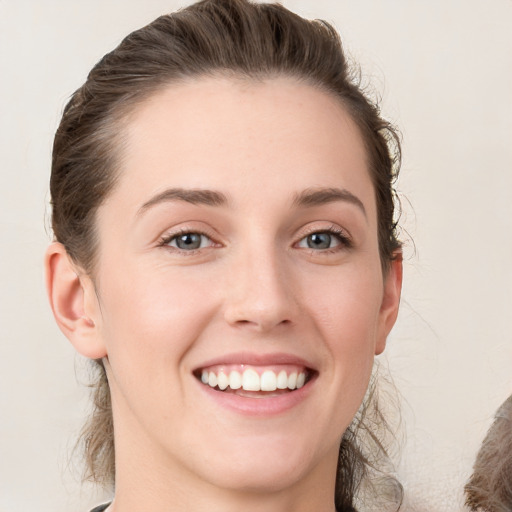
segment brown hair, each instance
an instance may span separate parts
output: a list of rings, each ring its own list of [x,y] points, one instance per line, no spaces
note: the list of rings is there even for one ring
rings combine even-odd
[[[496,414],[494,422],[487,434],[478,453],[473,468],[473,473],[465,488],[466,504],[473,512],[510,512],[512,508],[512,394],[499,409]]]
[[[304,81],[337,97],[359,127],[368,153],[368,167],[375,191],[378,216],[379,251],[384,273],[400,246],[396,234],[394,185],[400,162],[400,145],[397,133],[380,115],[378,107],[366,98],[352,75],[335,28],[323,21],[308,21],[277,4],[257,4],[244,0],[204,0],[170,15],[161,16],[150,24],[128,35],[117,48],[102,58],[90,72],[84,85],[75,92],[66,107],[55,137],[50,188],[53,208],[52,225],[56,239],[62,243],[74,261],[90,274],[94,274],[97,239],[95,232],[95,217],[97,210],[117,182],[123,134],[119,127],[136,105],[160,89],[185,79],[210,75],[237,76],[262,79],[285,75]],[[99,376],[94,385],[94,410],[83,432],[89,473],[95,480],[113,481],[114,464],[112,420],[107,380],[102,363],[97,361]],[[340,511],[353,510],[356,490],[371,465],[358,443],[358,433],[365,425],[364,416],[371,413],[366,406],[343,437],[340,450],[336,504]],[[383,420],[375,404],[374,413],[381,424]]]

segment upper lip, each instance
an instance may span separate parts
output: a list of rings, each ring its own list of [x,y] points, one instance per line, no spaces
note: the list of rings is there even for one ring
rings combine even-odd
[[[292,354],[284,353],[269,353],[265,354],[248,352],[240,352],[236,353],[229,353],[204,362],[195,369],[197,370],[223,364],[243,364],[253,366],[293,365],[305,367],[310,370],[315,370],[314,366],[308,361],[301,357]]]

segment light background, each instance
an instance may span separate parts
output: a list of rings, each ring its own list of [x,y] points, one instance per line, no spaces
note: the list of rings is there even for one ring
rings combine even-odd
[[[512,391],[512,0],[432,0],[428,2],[405,0],[287,0],[283,4],[304,15],[328,19],[340,30],[348,52],[362,64],[364,74],[383,98],[383,112],[403,130],[404,162],[399,186],[405,208],[402,223],[416,243],[407,242],[403,302],[398,324],[390,338],[386,358],[404,401],[403,413],[407,442],[402,451],[401,475],[407,489],[410,508],[420,512],[461,512],[461,491],[478,447],[496,408]],[[87,404],[86,390],[76,380],[84,380],[80,361],[52,321],[43,286],[42,255],[50,237],[45,230],[52,135],[67,97],[81,84],[92,65],[130,31],[185,3],[171,0],[0,0],[0,283],[0,512],[47,512],[84,511],[100,499],[89,487],[80,488],[68,456]]]

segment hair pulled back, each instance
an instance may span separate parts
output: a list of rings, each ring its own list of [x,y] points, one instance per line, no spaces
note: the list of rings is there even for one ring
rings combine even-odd
[[[119,176],[123,145],[123,124],[136,106],[151,95],[173,83],[206,76],[233,76],[260,80],[280,76],[289,76],[310,84],[337,97],[358,126],[366,147],[369,173],[374,186],[378,217],[378,235],[380,256],[384,273],[400,246],[396,233],[394,193],[393,185],[400,165],[400,145],[397,133],[380,115],[378,107],[366,98],[351,73],[337,33],[327,22],[306,20],[277,4],[258,4],[243,0],[204,0],[170,15],[161,16],[150,24],[128,35],[114,50],[103,57],[90,72],[84,85],[75,92],[66,106],[54,140],[51,178],[52,226],[56,240],[62,243],[74,262],[93,277],[98,252],[95,219],[98,208],[109,195]],[[383,425],[384,421],[375,400],[365,400],[365,404],[341,441],[335,503],[340,512],[355,510],[355,497],[367,473],[378,470],[359,440],[364,432],[365,444],[385,454],[374,428],[367,427],[369,417],[372,425]],[[98,375],[94,387],[94,410],[83,432],[89,476],[104,483],[113,483],[114,475],[113,427],[108,384],[102,362],[96,360]],[[401,488],[395,480],[392,486],[400,502]]]

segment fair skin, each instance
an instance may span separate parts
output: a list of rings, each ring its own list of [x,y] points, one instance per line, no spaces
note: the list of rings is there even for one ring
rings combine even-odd
[[[376,206],[363,143],[357,128],[340,104],[327,93],[284,77],[257,82],[218,78],[204,78],[169,87],[140,104],[126,122],[120,181],[97,213],[99,252],[93,278],[71,263],[60,243],[51,244],[46,259],[49,295],[58,324],[80,353],[90,358],[104,358],[112,394],[116,449],[116,495],[112,512],[227,511],[332,511],[339,440],[359,407],[367,387],[375,354],[381,353],[397,314],[401,283],[400,258],[383,277],[378,251]],[[286,389],[266,391],[220,389],[215,384],[233,371],[243,375],[246,370],[272,389],[280,373],[286,375]],[[294,373],[306,381],[288,389]]]

